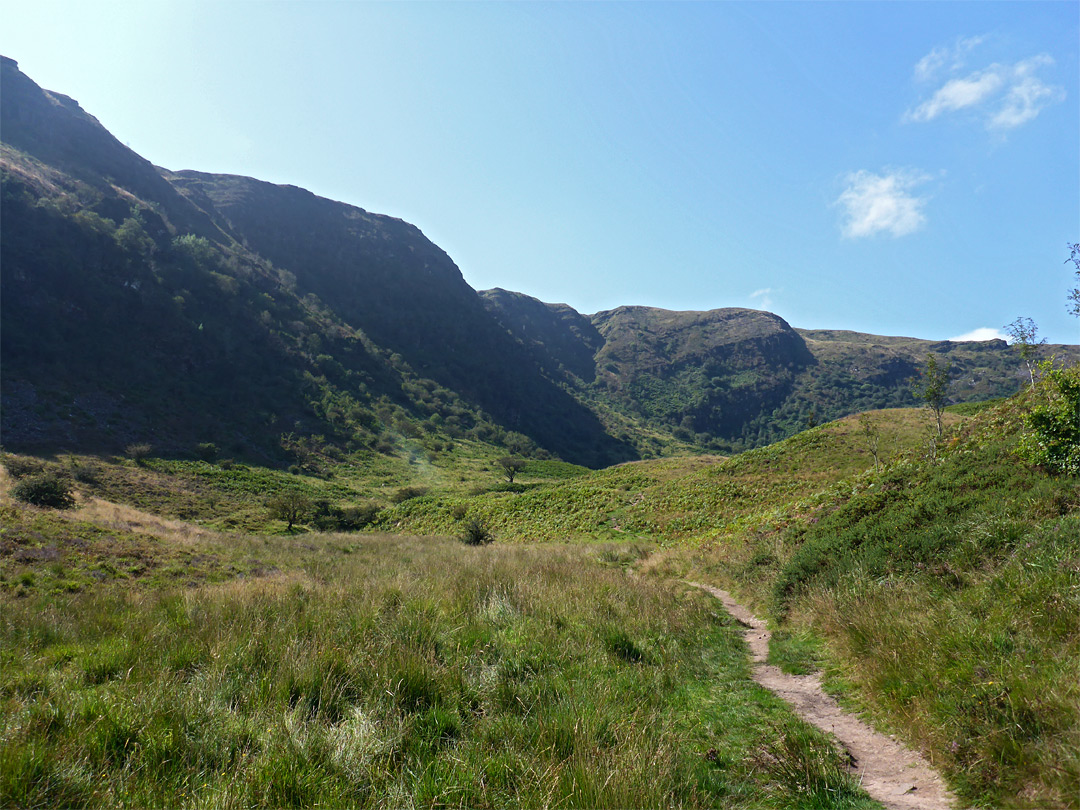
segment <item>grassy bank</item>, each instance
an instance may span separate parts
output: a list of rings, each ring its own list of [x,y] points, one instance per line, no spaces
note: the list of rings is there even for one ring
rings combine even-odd
[[[933,459],[914,453],[847,479],[801,519],[766,521],[729,539],[672,550],[648,564],[664,577],[689,573],[726,584],[779,629],[776,661],[794,672],[824,666],[828,682],[856,706],[871,713],[877,723],[925,753],[944,773],[965,802],[986,808],[1080,807],[1080,746],[1080,512],[1080,488],[1075,477],[1052,475],[1028,464],[1016,453],[1028,400],[1026,395],[983,410],[946,435]]]

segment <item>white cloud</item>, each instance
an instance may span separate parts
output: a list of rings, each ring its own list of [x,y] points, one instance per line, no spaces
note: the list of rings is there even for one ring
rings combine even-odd
[[[773,302],[772,294],[774,292],[772,288],[762,288],[751,293],[749,299],[757,299],[756,304],[761,308],[767,310],[772,306]]]
[[[984,41],[987,37],[981,36],[965,37],[958,38],[955,45],[951,47],[934,48],[917,63],[914,70],[916,79],[920,81],[928,81],[936,76],[942,68],[948,65],[948,70],[957,71],[963,67],[968,53]]]
[[[931,121],[943,114],[971,108],[984,116],[986,128],[996,130],[1008,130],[1033,120],[1047,105],[1062,101],[1066,96],[1063,88],[1046,84],[1034,74],[1039,69],[1053,64],[1053,59],[1048,54],[1041,54],[1011,65],[994,63],[981,70],[950,78],[925,101],[905,113],[904,121],[926,122]],[[938,72],[947,59],[955,56],[956,49],[942,51],[937,48],[915,65],[915,77],[924,79]],[[954,58],[949,71],[955,74],[962,66],[962,60]]]
[[[922,211],[928,198],[915,196],[911,193],[914,188],[929,180],[930,176],[922,172],[911,170],[898,170],[880,175],[861,170],[845,176],[846,187],[837,200],[844,210],[846,220],[842,229],[843,235],[848,238],[868,237],[884,231],[897,238],[912,233],[925,225],[926,218]]]
[[[947,339],[953,342],[963,342],[986,341],[997,339],[1008,340],[1008,336],[1003,333],[998,329],[987,327],[980,327],[958,336]]]
[[[1050,57],[1043,55],[1017,64],[1013,69],[1014,82],[1005,96],[1002,105],[990,120],[989,127],[1001,129],[1011,129],[1035,118],[1042,109],[1049,104],[1064,101],[1065,93],[1064,88],[1048,86],[1032,74],[1036,68],[1044,64],[1052,64]]]
[[[1003,86],[1004,80],[997,70],[997,66],[993,66],[985,71],[960,79],[952,79],[943,86],[927,101],[920,105],[913,111],[907,114],[906,119],[922,122],[932,120],[942,113],[961,109],[981,103]]]

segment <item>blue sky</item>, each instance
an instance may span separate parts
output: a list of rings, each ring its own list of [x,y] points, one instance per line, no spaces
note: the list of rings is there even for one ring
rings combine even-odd
[[[1051,342],[1080,343],[1080,321],[1065,312],[1071,274],[1066,243],[1080,241],[1080,2],[943,2],[657,3],[51,2],[4,4],[0,46],[39,85],[74,97],[122,141],[160,166],[251,175],[407,219],[448,252],[474,288],[504,287],[590,313],[626,304],[700,310],[729,306],[769,309],[797,326],[946,339],[1031,316]]]

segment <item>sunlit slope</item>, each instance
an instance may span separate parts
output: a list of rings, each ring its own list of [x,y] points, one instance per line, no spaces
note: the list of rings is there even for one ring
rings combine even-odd
[[[964,801],[976,806],[1030,808],[1077,807],[1080,763],[1076,741],[1080,723],[1080,600],[1080,481],[1069,475],[1054,475],[1026,461],[1022,449],[1025,413],[1054,394],[1044,385],[974,414],[947,433],[934,454],[914,454],[836,485],[805,520],[762,522],[731,541],[695,548],[693,554],[674,552],[653,570],[705,578],[729,586],[793,639],[822,639],[828,652],[823,662],[829,679],[857,699],[879,722],[928,755],[942,770]]]
[[[414,499],[384,512],[379,523],[386,529],[418,533],[453,533],[466,516],[484,521],[501,541],[634,538],[662,541],[721,536],[761,522],[789,517],[809,509],[836,483],[875,465],[859,421],[852,417],[808,430],[787,440],[733,457],[707,456],[645,461],[616,466],[560,483],[523,491],[492,492],[472,497],[427,497]],[[873,429],[880,434],[880,458],[913,449],[927,440],[928,416],[919,409],[893,409],[870,413]]]

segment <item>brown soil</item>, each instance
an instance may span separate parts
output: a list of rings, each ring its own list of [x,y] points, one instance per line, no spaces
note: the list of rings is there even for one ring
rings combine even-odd
[[[946,787],[942,779],[921,755],[904,747],[891,737],[877,732],[857,718],[843,711],[832,697],[826,694],[817,675],[796,676],[783,673],[780,668],[766,664],[770,634],[765,623],[731,597],[726,591],[707,585],[691,583],[719,599],[730,614],[746,628],[744,636],[751,650],[754,680],[787,701],[804,720],[833,735],[849,753],[853,762],[851,769],[869,795],[890,810],[939,810],[959,806],[956,798]]]

